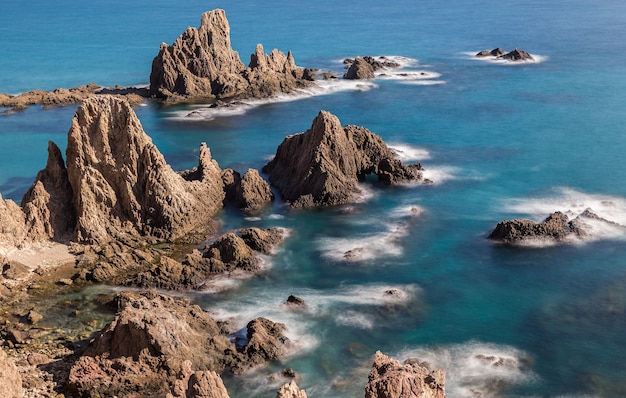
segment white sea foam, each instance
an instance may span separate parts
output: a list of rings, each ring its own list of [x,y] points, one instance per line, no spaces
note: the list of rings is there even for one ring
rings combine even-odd
[[[365,313],[357,311],[352,311],[348,310],[338,314],[335,319],[338,324],[355,327],[363,329],[369,329],[373,328],[374,324],[374,319],[369,315]]]
[[[578,221],[583,225],[586,235],[581,237],[571,238],[570,243],[578,243],[603,239],[626,239],[626,198],[597,194],[588,194],[564,187],[554,188],[550,195],[530,198],[516,198],[505,201],[503,210],[508,213],[513,213],[529,217],[536,222],[541,222],[549,215],[557,211],[564,213],[572,220],[578,217]],[[555,243],[548,241],[529,242],[530,245],[549,245]],[[585,216],[585,211],[589,210],[596,214],[600,219]]]
[[[387,145],[397,157],[403,162],[417,161],[421,161],[426,159],[430,159],[431,156],[428,150],[406,144],[400,143],[391,143]]]
[[[543,55],[534,54],[530,54],[533,58],[533,60],[512,61],[497,57],[493,56],[485,56],[481,57],[476,55],[478,51],[474,52],[464,52],[463,54],[469,58],[475,60],[497,64],[511,66],[519,65],[536,64],[544,62],[549,58]]]
[[[409,349],[392,356],[401,361],[411,358],[417,358],[421,361],[428,363],[430,367],[443,369],[446,373],[446,392],[448,396],[462,398],[479,397],[497,397],[502,395],[501,389],[507,385],[517,385],[528,384],[538,381],[538,377],[529,367],[529,359],[527,354],[520,350],[510,346],[476,342],[434,348],[425,348]]]
[[[334,261],[363,262],[383,257],[398,257],[402,255],[404,251],[400,241],[403,238],[408,234],[410,225],[423,211],[419,206],[410,205],[397,208],[387,214],[388,217],[385,222],[376,221],[385,229],[379,232],[359,235],[348,238],[340,238],[334,237],[322,238],[318,240],[323,256]]]
[[[206,121],[215,119],[221,117],[229,117],[242,115],[251,109],[263,105],[272,103],[289,102],[317,96],[326,95],[344,91],[368,91],[379,86],[370,81],[338,79],[327,79],[325,80],[316,80],[312,86],[296,90],[292,93],[276,95],[265,99],[251,99],[239,101],[219,106],[201,105],[194,105],[189,109],[171,112],[169,119],[183,121]]]
[[[402,82],[403,84],[412,85],[430,86],[431,85],[442,85],[447,83],[446,81],[442,80],[413,80],[411,81],[406,81]]]

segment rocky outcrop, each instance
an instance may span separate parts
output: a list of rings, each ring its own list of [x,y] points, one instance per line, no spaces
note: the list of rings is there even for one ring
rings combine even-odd
[[[556,212],[552,214],[540,223],[529,220],[517,219],[503,221],[499,222],[491,233],[488,238],[502,243],[513,244],[554,243],[565,243],[574,241],[578,239],[593,238],[593,225],[602,225],[606,227],[618,229],[624,229],[625,227],[599,216],[590,209],[587,209],[571,220],[566,214],[560,212]]]
[[[276,398],[307,398],[307,395],[305,391],[300,389],[299,388],[294,380],[290,382],[285,384],[277,391]]]
[[[371,79],[375,77],[375,72],[377,71],[386,69],[397,68],[401,66],[400,64],[389,59],[383,56],[378,57],[366,56],[362,57],[358,56],[354,59],[346,59],[343,61],[348,69],[344,76],[345,79]]]
[[[73,205],[73,195],[64,161],[60,150],[56,144],[50,141],[48,145],[48,159],[46,167],[39,172],[33,184],[22,199],[22,207],[25,214],[25,219],[29,237],[36,241],[51,239],[57,241],[64,241],[70,238],[75,226],[75,211]]]
[[[344,78],[353,80],[356,79],[372,79],[375,77],[374,72],[374,67],[363,58],[357,56],[350,66],[348,70],[344,75]]]
[[[163,42],[157,55],[153,60],[150,78],[150,92],[152,96],[171,103],[182,102],[208,102],[218,99],[251,98],[264,98],[280,93],[286,93],[310,84],[310,73],[296,66],[291,52],[286,55],[274,49],[270,55],[264,54],[261,44],[258,44],[247,68],[241,61],[237,52],[232,49],[230,41],[230,27],[223,10],[217,9],[202,14],[199,28],[190,27],[170,46]]]
[[[225,169],[222,174],[222,179],[224,184],[226,195],[226,200],[234,204],[246,212],[253,212],[260,209],[274,199],[274,196],[269,185],[260,175],[258,170],[249,168],[242,178],[239,173],[231,169]]]
[[[287,340],[282,333],[284,327],[262,318],[251,322],[247,332],[248,342],[239,348],[230,342],[225,324],[218,323],[199,307],[185,301],[154,292],[125,292],[118,295],[117,300],[120,309],[113,321],[102,330],[72,367],[69,374],[68,387],[71,393],[84,397],[124,395],[135,393],[154,396],[161,395],[173,390],[179,397],[182,389],[187,390],[187,396],[225,396],[225,391],[218,375],[213,373],[228,370],[237,373],[277,358],[283,353]],[[187,386],[181,385],[180,380],[188,377]],[[198,391],[206,395],[188,395],[194,391]]]
[[[21,208],[12,200],[3,200],[0,193],[0,246],[4,245],[12,247],[19,247],[24,244],[27,238],[27,231],[25,221],[25,216]]]
[[[68,144],[66,153],[68,177],[73,191],[76,214],[76,224],[74,238],[77,242],[100,243],[125,234],[151,236],[162,239],[175,239],[189,233],[206,228],[207,220],[220,209],[224,196],[220,170],[205,144],[201,146],[199,165],[194,171],[181,175],[173,171],[143,129],[133,110],[127,102],[110,96],[100,96],[87,99],[77,111],[68,134]]]
[[[22,398],[22,378],[15,364],[11,359],[7,357],[6,353],[0,348],[0,396],[8,398]]]
[[[274,249],[285,237],[284,229],[277,228],[262,229],[256,228],[247,228],[226,233],[216,238],[214,242],[200,250],[195,249],[189,253],[193,245],[167,245],[161,248],[151,246],[141,239],[129,239],[112,241],[98,246],[76,246],[77,266],[80,270],[75,279],[111,284],[144,288],[156,288],[174,290],[202,289],[206,281],[219,273],[238,270],[257,273],[261,268],[262,260],[258,254],[272,254]]]
[[[523,61],[535,61],[534,57],[526,51],[518,49],[517,48],[509,52],[506,52],[500,48],[496,48],[492,50],[485,50],[481,51],[476,54],[477,57],[493,57],[504,60],[516,62]]]
[[[275,156],[262,170],[269,174],[269,180],[279,191],[281,195],[293,207],[307,207],[339,205],[355,201],[360,193],[358,182],[364,180],[368,174],[375,174],[382,183],[389,184],[422,180],[421,165],[404,165],[390,150],[379,136],[360,126],[350,126],[342,127],[338,118],[326,111],[321,111],[313,121],[311,128],[305,132],[287,137],[279,146]]]
[[[399,362],[377,351],[374,360],[371,371],[368,378],[369,380],[365,388],[365,398],[445,398],[444,386],[445,382],[445,373],[441,370],[431,370],[416,361],[411,361],[403,365]]]
[[[102,88],[98,85],[94,83],[89,84],[68,89],[62,88],[58,88],[52,91],[34,90],[17,95],[0,94],[0,108],[10,108],[14,111],[18,111],[26,109],[29,105],[42,105],[45,107],[50,107],[76,104],[80,103],[92,95],[109,93],[124,98],[134,106],[144,103],[144,98],[148,94],[141,89],[135,88],[122,88],[118,87],[113,89]]]

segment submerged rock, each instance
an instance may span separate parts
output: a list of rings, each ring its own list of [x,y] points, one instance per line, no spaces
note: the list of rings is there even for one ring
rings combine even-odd
[[[382,183],[391,184],[422,180],[421,165],[405,165],[396,157],[379,136],[360,126],[350,126],[342,127],[338,118],[326,111],[321,111],[314,120],[310,129],[303,133],[289,136],[279,145],[275,156],[262,170],[269,174],[269,180],[279,191],[282,197],[294,207],[330,206],[354,202],[361,192],[357,183],[364,180],[368,174],[375,174]]]
[[[399,362],[377,351],[375,355],[374,362],[368,378],[369,380],[365,388],[365,398],[445,398],[444,386],[445,382],[445,373],[441,370],[431,370],[415,361],[403,365]]]
[[[150,78],[150,94],[169,103],[197,101],[212,101],[218,99],[253,98],[265,98],[280,93],[286,93],[310,84],[311,74],[296,65],[291,52],[286,55],[277,50],[273,50],[270,55],[264,54],[262,45],[258,44],[247,68],[241,61],[237,52],[232,49],[230,41],[230,27],[224,11],[219,9],[202,13],[200,28],[189,27],[171,46],[163,43],[157,56],[153,60]]]

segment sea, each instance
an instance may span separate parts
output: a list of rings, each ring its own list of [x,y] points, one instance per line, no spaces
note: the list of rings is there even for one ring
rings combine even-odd
[[[292,52],[298,65],[344,74],[343,59],[360,55],[383,56],[399,61],[403,67],[385,71],[369,82],[324,81],[313,89],[264,101],[251,101],[220,112],[198,105],[167,107],[151,102],[135,109],[144,129],[176,171],[196,166],[199,144],[206,141],[219,165],[243,172],[266,165],[285,136],[307,130],[320,109],[334,113],[344,125],[360,125],[381,136],[408,163],[420,162],[433,183],[387,187],[369,179],[362,183],[363,196],[353,205],[313,210],[290,210],[280,198],[258,214],[248,215],[227,207],[219,216],[223,231],[249,226],[286,228],[288,237],[275,253],[263,258],[263,270],[257,275],[230,275],[208,282],[205,290],[187,295],[218,319],[229,320],[240,329],[259,315],[285,324],[293,347],[284,359],[224,381],[231,397],[272,397],[285,379],[280,375],[285,367],[297,372],[297,384],[312,397],[361,397],[376,350],[402,361],[413,357],[445,371],[447,397],[626,397],[626,39],[626,2],[619,0],[498,0],[403,0],[347,2],[324,0],[302,2],[271,0],[198,1],[46,0],[1,0],[0,5],[0,92],[14,94],[34,89],[68,88],[92,82],[105,86],[148,85],[152,61],[162,42],[171,43],[189,26],[199,26],[201,12],[222,7],[230,23],[232,45],[246,65],[257,44]],[[36,105],[23,111],[0,115],[0,194],[18,202],[46,161],[48,140],[55,141],[64,151],[75,105],[45,109]],[[495,244],[486,238],[500,220],[519,218],[540,221],[557,210],[574,217],[587,209],[615,223],[567,244],[538,244],[516,247]],[[533,54],[534,62],[513,63],[474,57],[475,52],[498,47],[508,51],[518,48]],[[298,311],[284,304],[289,294],[303,298],[307,304]]]

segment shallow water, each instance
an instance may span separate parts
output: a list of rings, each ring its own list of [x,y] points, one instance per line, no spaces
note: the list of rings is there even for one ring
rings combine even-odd
[[[247,219],[234,210],[225,210],[221,216],[225,230],[242,226],[281,226],[290,229],[290,236],[275,256],[267,257],[265,270],[254,278],[220,281],[217,289],[191,297],[219,317],[232,317],[241,326],[258,315],[285,323],[297,349],[284,361],[241,377],[225,380],[231,396],[271,397],[282,380],[271,382],[266,376],[290,366],[302,377],[297,383],[313,397],[361,397],[372,357],[377,349],[401,359],[415,355],[447,370],[450,397],[464,397],[479,389],[488,396],[586,396],[621,397],[626,388],[625,307],[626,243],[620,231],[599,231],[595,238],[574,245],[537,248],[513,248],[494,245],[484,239],[499,220],[520,217],[539,221],[555,210],[579,212],[588,207],[611,221],[626,225],[625,111],[626,64],[624,47],[626,4],[617,1],[489,2],[480,1],[363,3],[359,5],[324,1],[294,5],[276,1],[201,4],[186,0],[173,4],[162,0],[146,5],[118,1],[78,2],[67,0],[53,3],[4,1],[0,5],[0,35],[7,57],[0,57],[0,92],[14,93],[37,88],[69,87],[94,81],[104,85],[147,83],[151,64],[161,41],[171,42],[189,25],[197,26],[202,10],[223,7],[230,21],[233,45],[245,63],[256,43],[293,51],[297,64],[342,71],[341,59],[358,55],[395,55],[417,60],[403,71],[428,71],[431,79],[382,77],[359,87],[335,87],[332,93],[248,107],[245,112],[180,119],[199,107],[162,108],[154,104],[136,109],[145,130],[176,170],[195,166],[200,142],[207,142],[221,167],[262,168],[286,135],[306,130],[321,108],[337,115],[343,124],[363,125],[402,151],[408,161],[421,161],[434,184],[386,188],[368,181],[364,201],[348,208],[290,212],[279,200],[258,217]],[[45,161],[47,140],[54,140],[63,150],[75,106],[44,110],[35,106],[23,112],[0,117],[0,193],[18,202]],[[466,54],[496,47],[520,48],[542,57],[539,63],[515,65],[479,61]],[[475,358],[479,355],[513,358],[524,366],[503,368]],[[308,301],[304,311],[287,310],[282,304],[291,293]],[[403,292],[396,302],[384,294],[392,288]]]

